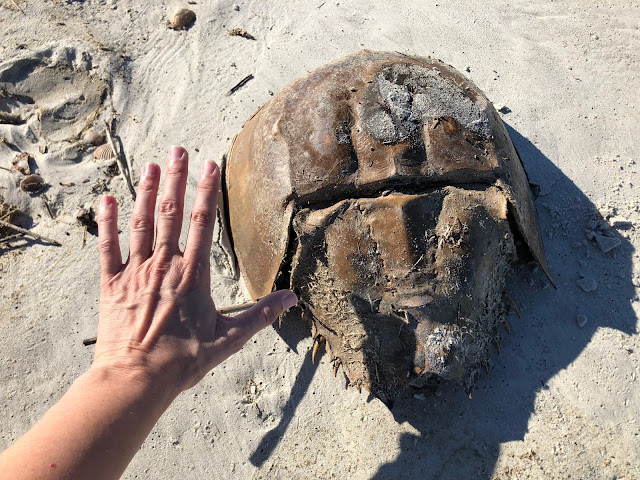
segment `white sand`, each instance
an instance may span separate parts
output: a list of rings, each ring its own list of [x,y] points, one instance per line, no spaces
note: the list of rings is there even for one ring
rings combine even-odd
[[[379,401],[345,388],[344,377],[335,378],[325,355],[315,367],[310,362],[311,341],[304,326],[291,324],[265,331],[193,389],[181,395],[160,421],[127,470],[124,478],[568,478],[640,478],[640,412],[638,310],[639,189],[640,9],[636,1],[572,2],[402,0],[390,2],[238,1],[239,11],[227,2],[199,2],[190,6],[198,16],[190,30],[178,32],[166,28],[167,16],[183,3],[16,0],[23,13],[9,0],[0,1],[0,76],[13,58],[32,57],[47,46],[53,49],[43,64],[72,64],[76,88],[88,88],[87,75],[109,81],[113,87],[100,120],[115,110],[118,135],[137,178],[140,166],[151,159],[164,166],[167,146],[180,143],[190,150],[193,173],[206,157],[219,161],[245,120],[285,84],[320,65],[363,48],[436,56],[467,74],[494,103],[509,106],[511,113],[503,115],[533,183],[541,187],[537,202],[548,258],[559,289],[555,290],[530,266],[520,266],[509,282],[509,292],[520,308],[521,318],[510,315],[512,333],[503,337],[501,351],[469,400],[458,386],[443,384],[432,396],[406,390],[391,412]],[[43,139],[34,116],[23,125],[0,124],[0,136],[33,155],[39,171],[52,187],[45,193],[57,217],[51,220],[40,196],[31,197],[16,189],[17,176],[0,169],[0,194],[27,213],[22,225],[62,241],[62,248],[31,241],[0,245],[0,448],[4,448],[26,431],[91,363],[93,349],[81,343],[96,332],[99,276],[95,236],[89,235],[82,249],[82,228],[74,220],[78,206],[98,202],[90,187],[106,175],[91,153],[62,140],[73,133],[74,124],[50,133],[46,155],[37,150]],[[244,291],[231,277],[223,250],[217,245],[214,296],[220,306],[247,300]],[[599,217],[624,216],[632,225],[604,228],[622,243],[606,255],[584,232]],[[125,184],[116,177],[107,186],[121,203],[122,242],[126,245],[132,203]],[[54,91],[33,81],[44,105],[71,100],[74,91]],[[255,41],[225,35],[228,28],[242,27],[255,36]],[[250,72],[256,77],[231,97],[224,94]],[[15,153],[0,143],[0,166],[9,167]],[[188,201],[193,202],[196,173],[190,175]]]

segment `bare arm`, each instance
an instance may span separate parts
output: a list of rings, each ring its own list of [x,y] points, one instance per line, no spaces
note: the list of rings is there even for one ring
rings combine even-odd
[[[251,310],[232,318],[218,314],[210,294],[210,253],[220,171],[213,162],[205,162],[200,177],[185,250],[181,253],[178,243],[181,228],[189,157],[182,147],[172,147],[160,204],[154,247],[155,202],[159,186],[160,170],[156,164],[147,164],[143,170],[131,223],[129,260],[123,265],[118,241],[117,206],[114,197],[103,197],[99,217],[99,240],[101,263],[101,287],[99,332],[94,361],[90,370],[77,379],[61,400],[48,411],[41,421],[0,456],[0,478],[23,479],[43,479],[80,478],[111,479],[119,477],[159,418],[179,393],[195,385],[214,367],[236,352],[256,333],[298,301],[291,291],[275,292],[264,298]]]

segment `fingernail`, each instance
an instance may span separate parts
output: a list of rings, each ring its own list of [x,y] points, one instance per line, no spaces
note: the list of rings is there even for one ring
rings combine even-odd
[[[217,165],[212,161],[206,160],[208,161],[205,161],[202,167],[202,175],[212,175],[216,169]]]
[[[296,295],[292,292],[290,292],[285,296],[284,296],[282,300],[282,304],[283,308],[285,311],[296,305],[298,303],[298,299]]]
[[[141,175],[143,177],[157,177],[158,167],[155,163],[150,162],[147,162],[143,167]]]
[[[114,197],[106,196],[101,199],[99,206],[99,214],[102,214],[109,210],[114,203],[115,201]]]
[[[182,147],[175,145],[170,148],[170,155],[172,160],[179,160],[184,156],[185,152],[185,151]]]

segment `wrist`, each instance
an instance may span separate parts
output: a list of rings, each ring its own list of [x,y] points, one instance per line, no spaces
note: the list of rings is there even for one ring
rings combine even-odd
[[[86,383],[89,388],[107,391],[124,398],[122,400],[148,403],[159,410],[159,416],[167,409],[180,392],[176,390],[169,381],[165,381],[158,376],[151,373],[148,369],[123,361],[119,361],[106,364],[94,363],[89,370],[78,379],[78,383]]]

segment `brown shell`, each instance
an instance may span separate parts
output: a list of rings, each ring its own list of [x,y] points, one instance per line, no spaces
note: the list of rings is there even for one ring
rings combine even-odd
[[[33,193],[41,190],[47,184],[42,176],[35,174],[31,174],[21,180],[20,184],[20,188],[24,191]]]
[[[513,222],[549,278],[535,207],[523,166],[496,111],[481,91],[453,68],[437,60],[392,53],[362,51],[318,69],[287,86],[250,118],[233,142],[225,173],[225,190],[231,234],[239,266],[252,297],[257,298],[289,283],[300,295],[303,309],[312,315],[314,336],[326,338],[331,359],[341,363],[353,385],[367,387],[382,399],[390,400],[401,387],[436,375],[471,386],[478,366],[487,360],[490,342],[496,339],[496,323],[500,318],[505,273],[514,251],[509,219]]]
[[[106,143],[99,146],[94,150],[93,155],[94,159],[107,160],[116,158],[112,148],[110,144]]]

